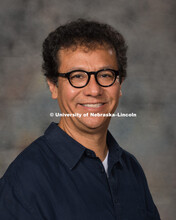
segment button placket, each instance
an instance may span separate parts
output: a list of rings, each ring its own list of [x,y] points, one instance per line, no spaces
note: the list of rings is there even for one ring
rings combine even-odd
[[[105,172],[105,171],[104,167],[101,167],[101,173],[104,174]]]

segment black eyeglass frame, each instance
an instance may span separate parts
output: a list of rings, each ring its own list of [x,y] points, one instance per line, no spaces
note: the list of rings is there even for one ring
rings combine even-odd
[[[119,77],[119,81],[121,85],[121,79],[122,81],[120,74],[121,73],[117,70],[111,69],[102,69],[100,70],[99,70],[95,72],[94,71],[88,72],[84,70],[75,70],[65,73],[59,73],[58,71],[58,76],[60,77],[64,77],[68,79],[69,82],[73,87],[78,88],[82,88],[88,85],[88,84],[90,80],[91,75],[94,75],[95,77],[95,81],[96,79],[97,84],[103,87],[109,87],[113,85],[115,82],[118,75]],[[88,79],[86,84],[85,85],[80,87],[74,86],[71,82],[70,78],[70,74],[71,74],[75,72],[79,72],[77,71],[82,72],[83,72],[87,74],[88,75]],[[98,81],[97,78],[97,74],[102,71],[106,71],[108,70],[114,72],[115,76],[114,80],[110,85],[106,86],[101,85]]]

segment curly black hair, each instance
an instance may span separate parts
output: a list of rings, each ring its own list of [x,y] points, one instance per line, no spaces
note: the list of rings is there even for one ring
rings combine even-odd
[[[127,50],[127,46],[124,39],[122,35],[108,24],[100,23],[94,21],[90,21],[83,19],[78,19],[78,20],[70,22],[64,25],[60,26],[54,31],[50,33],[43,43],[43,63],[42,67],[45,75],[49,80],[55,84],[57,84],[57,78],[58,80],[57,72],[58,74],[59,61],[57,56],[58,50],[68,48],[74,46],[76,47],[79,46],[84,46],[90,49],[94,49],[98,47],[98,45],[107,45],[111,47],[116,50],[117,61],[120,73],[121,78],[125,78],[126,76],[127,58],[126,54]]]

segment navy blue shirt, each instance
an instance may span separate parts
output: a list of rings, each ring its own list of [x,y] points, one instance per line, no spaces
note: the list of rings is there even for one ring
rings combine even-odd
[[[93,151],[89,150],[73,139],[53,122],[46,131],[45,134],[36,140],[17,157],[0,180],[0,219],[3,220],[159,220],[160,218],[156,207],[153,202],[147,183],[145,176],[141,167],[134,156],[122,149],[108,131],[107,138],[107,144],[109,149],[108,166],[108,178],[106,174],[102,163]]]

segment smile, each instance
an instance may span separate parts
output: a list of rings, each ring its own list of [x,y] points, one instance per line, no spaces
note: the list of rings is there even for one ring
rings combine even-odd
[[[83,106],[93,108],[97,108],[105,104],[103,103],[97,103],[93,104],[89,103],[90,104],[80,104]]]

